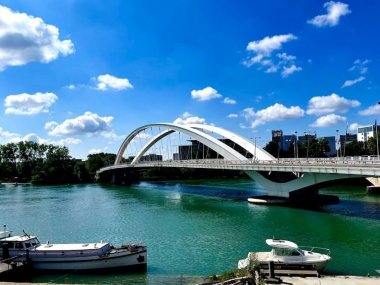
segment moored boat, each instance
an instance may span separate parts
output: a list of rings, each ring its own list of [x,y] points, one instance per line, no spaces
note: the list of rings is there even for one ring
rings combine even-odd
[[[89,270],[112,269],[130,268],[131,267],[145,269],[147,262],[147,249],[145,245],[133,244],[129,244],[116,247],[107,242],[89,243],[57,244],[49,243],[41,244],[36,236],[32,236],[25,233],[22,235],[10,236],[0,239],[0,258],[13,258],[17,257],[18,261],[29,262],[33,269],[48,270]]]
[[[269,252],[249,252],[247,258],[238,261],[238,269],[246,268],[253,261],[259,263],[260,267],[267,267],[269,262],[273,262],[276,269],[306,269],[315,270],[321,273],[325,267],[327,262],[331,259],[329,249],[317,247],[309,247],[299,246],[293,242],[285,240],[275,239],[267,239],[266,243],[273,249]],[[315,251],[316,250],[324,252],[323,253]]]

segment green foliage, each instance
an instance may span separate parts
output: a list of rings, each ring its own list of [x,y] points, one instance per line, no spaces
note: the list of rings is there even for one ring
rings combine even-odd
[[[255,277],[255,272],[259,272],[259,262],[258,262],[256,254],[252,253],[251,255],[250,253],[250,260],[249,264],[246,268],[238,269],[238,268],[228,271],[227,271],[220,275],[213,275],[208,278],[210,282],[223,282],[231,279],[243,277],[246,277],[254,279]]]
[[[11,143],[0,145],[0,181],[25,182],[31,182],[37,184],[53,184],[82,183],[93,182],[96,170],[104,166],[112,164],[114,162],[116,155],[102,153],[89,155],[87,161],[73,159],[69,154],[68,148],[64,146],[49,145],[28,141],[23,141],[16,143]]]

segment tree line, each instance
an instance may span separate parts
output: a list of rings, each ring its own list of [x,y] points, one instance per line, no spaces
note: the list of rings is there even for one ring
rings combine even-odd
[[[86,160],[72,158],[67,147],[48,144],[41,144],[30,141],[21,141],[17,143],[8,143],[0,146],[0,182],[30,182],[36,184],[56,184],[79,183],[88,183],[94,181],[96,172],[99,168],[112,164],[117,156],[114,154],[101,153],[88,155]]]

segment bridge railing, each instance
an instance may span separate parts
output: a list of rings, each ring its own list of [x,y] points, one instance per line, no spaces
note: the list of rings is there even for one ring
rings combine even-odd
[[[234,161],[222,159],[201,159],[181,160],[149,161],[143,161],[138,163],[138,165],[142,165],[177,164],[209,164],[232,165],[261,164],[273,164],[296,165],[335,165],[333,166],[342,165],[342,166],[347,165],[353,166],[356,165],[371,165],[369,166],[380,165],[380,160],[374,157],[343,157],[341,158],[300,158],[296,159],[292,158],[282,158],[275,160],[261,160],[249,159],[242,161],[238,160]]]
[[[274,160],[261,160],[249,159],[242,161],[234,161],[222,159],[196,159],[186,160],[142,161],[134,165],[127,163],[109,166],[100,169],[99,172],[117,168],[130,167],[145,167],[143,166],[152,167],[169,166],[171,165],[177,167],[189,167],[192,165],[227,165],[259,165],[298,166],[300,167],[305,166],[314,166],[318,167],[322,166],[337,167],[371,167],[380,168],[380,160],[376,157],[367,156],[363,157],[352,157],[308,158],[282,158]]]

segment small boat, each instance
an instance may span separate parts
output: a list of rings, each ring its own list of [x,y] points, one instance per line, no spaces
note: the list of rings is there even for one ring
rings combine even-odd
[[[116,247],[107,242],[89,243],[57,244],[49,243],[41,244],[36,236],[26,234],[11,236],[8,232],[3,234],[3,238],[0,238],[0,258],[4,259],[11,258],[20,262],[28,262],[33,269],[46,270],[93,270],[131,268],[129,267],[146,269],[147,259],[147,249],[145,245],[135,244],[128,244]]]
[[[297,269],[314,270],[320,272],[322,272],[327,263],[331,258],[329,249],[317,247],[311,247],[299,246],[293,242],[285,240],[275,239],[267,239],[266,243],[273,249],[269,252],[249,252],[247,258],[238,261],[238,268],[241,269],[248,267],[252,260],[259,263],[260,267],[268,267],[269,262],[273,262],[275,269],[286,269],[293,270]],[[318,253],[314,250],[320,251]]]

